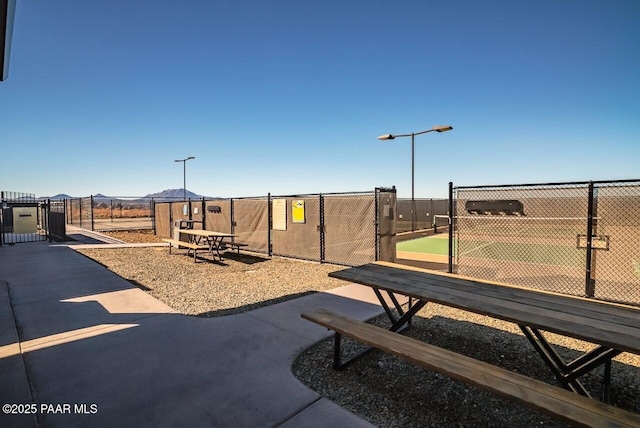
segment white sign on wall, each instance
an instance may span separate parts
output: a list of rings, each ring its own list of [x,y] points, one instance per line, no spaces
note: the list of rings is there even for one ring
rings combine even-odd
[[[272,225],[273,230],[283,230],[283,231],[287,229],[287,208],[286,199],[272,199]]]

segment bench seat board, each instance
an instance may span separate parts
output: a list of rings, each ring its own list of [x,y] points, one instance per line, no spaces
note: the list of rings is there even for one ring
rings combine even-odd
[[[170,239],[163,239],[164,242],[167,242],[173,246],[180,247],[182,247],[194,249],[203,249],[207,250],[209,246],[192,243]]]
[[[513,400],[533,409],[579,426],[608,427],[612,426],[629,427],[640,427],[640,416],[624,410],[574,393],[499,367],[441,348],[356,320],[321,309],[314,312],[301,314],[303,318],[323,326],[338,333],[411,362],[469,384]]]

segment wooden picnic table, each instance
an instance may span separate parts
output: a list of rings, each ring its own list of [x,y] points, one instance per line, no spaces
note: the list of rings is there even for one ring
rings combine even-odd
[[[397,332],[409,325],[412,318],[428,301],[516,323],[561,384],[566,388],[586,397],[590,395],[577,378],[604,364],[603,400],[608,402],[611,371],[611,359],[622,352],[640,353],[640,308],[591,299],[531,289],[513,285],[427,270],[386,262],[376,262],[331,273],[332,277],[372,287],[392,324],[390,331]],[[579,339],[595,344],[593,349],[571,362],[564,362],[546,339],[543,331]],[[398,304],[393,294],[403,295],[415,300],[407,309]],[[388,305],[381,292],[386,292],[393,303]],[[397,310],[398,316],[392,310],[393,305]]]
[[[197,245],[206,245],[214,261],[216,253],[219,261],[223,260],[220,251],[224,243],[224,239],[233,239],[236,235],[229,233],[211,231],[207,230],[185,229],[180,229],[177,231],[181,234],[187,235],[188,242]]]

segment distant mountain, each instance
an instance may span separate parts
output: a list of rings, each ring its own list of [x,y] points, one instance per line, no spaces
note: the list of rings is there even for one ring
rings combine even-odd
[[[184,197],[183,188],[178,189],[169,189],[154,193],[149,194],[141,198],[131,199],[124,197],[119,198],[115,197],[110,197],[100,193],[94,194],[93,197],[94,203],[101,203],[103,202],[108,204],[111,202],[115,203],[120,202],[127,205],[142,203],[146,203],[151,199],[158,201],[181,201]],[[50,197],[44,196],[37,199],[44,200],[49,199],[53,200],[72,199],[76,199],[76,197],[69,196],[68,194],[57,194]],[[202,196],[187,190],[186,195],[186,199],[202,199]],[[206,198],[209,199],[219,199],[217,198]]]
[[[144,197],[144,199],[152,198],[156,201],[174,201],[183,200],[185,193],[181,187],[180,189],[168,189],[161,192],[149,194]],[[186,190],[186,199],[202,199],[203,196],[194,193],[190,191]]]
[[[49,199],[53,200],[72,199],[73,197],[66,194],[56,194],[56,195],[49,197],[48,196],[40,197],[37,199],[44,200]]]

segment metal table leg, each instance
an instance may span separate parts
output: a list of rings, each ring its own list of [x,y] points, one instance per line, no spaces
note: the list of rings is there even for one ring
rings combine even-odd
[[[581,376],[604,364],[605,369],[602,382],[603,386],[603,393],[602,397],[603,401],[608,403],[610,399],[610,391],[611,359],[623,352],[615,349],[603,346],[599,346],[566,364],[539,330],[528,326],[520,325],[521,330],[530,342],[557,379],[564,387],[584,396],[591,397],[588,391],[578,379]]]

